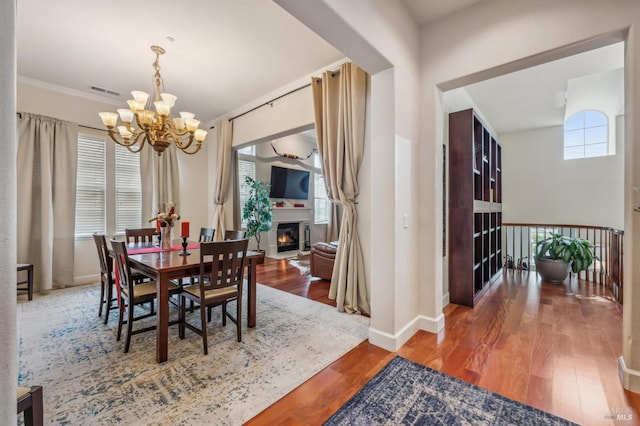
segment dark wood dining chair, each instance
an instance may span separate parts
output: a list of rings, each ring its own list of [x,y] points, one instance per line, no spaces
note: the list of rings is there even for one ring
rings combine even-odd
[[[231,240],[242,239],[246,238],[246,231],[238,230],[226,230],[224,236],[224,240]]]
[[[156,329],[155,325],[133,330],[133,322],[155,315],[153,310],[146,314],[135,316],[134,312],[136,305],[143,304],[149,302],[154,303],[156,298],[156,281],[149,281],[139,284],[135,284],[132,275],[129,263],[126,245],[124,241],[111,240],[112,248],[119,276],[120,295],[119,312],[119,320],[117,338],[118,342],[120,339],[123,325],[127,324],[127,333],[124,350],[125,354],[129,351],[131,336]],[[168,284],[169,297],[182,291],[180,286],[170,283]],[[124,319],[125,309],[128,315],[126,322]],[[179,323],[176,321],[169,322],[170,325]]]
[[[202,242],[209,242],[213,241],[215,230],[214,228],[200,228],[199,240],[197,241]]]
[[[227,317],[236,324],[237,334],[237,341],[241,342],[241,321],[244,266],[248,243],[248,239],[200,243],[200,271],[198,284],[184,287],[181,294],[180,313],[180,329],[179,334],[181,339],[185,339],[185,327],[202,336],[204,354],[208,355],[207,334],[207,308],[222,305],[222,322],[224,327]],[[186,299],[190,299],[199,305],[201,321],[201,329],[186,322]],[[227,303],[236,301],[236,313],[235,317],[228,312]]]
[[[149,243],[153,242],[153,238],[158,234],[155,228],[139,228],[135,229],[125,229],[126,243]]]
[[[25,426],[42,426],[44,422],[43,413],[43,388],[40,386],[33,386],[29,387],[17,387],[17,414],[23,413]]]
[[[102,317],[103,307],[105,311],[104,324],[108,324],[109,314],[110,311],[118,308],[117,303],[117,299],[113,293],[114,288],[113,267],[113,258],[111,257],[105,236],[101,234],[93,234],[93,238],[97,249],[100,266],[101,286],[99,312],[97,313]]]

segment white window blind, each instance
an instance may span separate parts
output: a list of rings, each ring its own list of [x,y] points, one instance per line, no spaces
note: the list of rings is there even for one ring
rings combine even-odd
[[[78,140],[77,192],[76,197],[76,225],[75,234],[79,236],[90,235],[95,232],[105,233],[106,215],[106,185],[105,144],[104,140],[81,137]]]
[[[314,173],[314,224],[323,224],[328,223],[331,205],[331,203],[328,197],[324,180],[322,173]],[[321,169],[322,165],[319,153],[315,153],[313,158],[314,162],[314,168]]]
[[[141,209],[142,211],[140,165],[140,155],[131,153],[127,148],[117,145],[115,147],[115,185],[116,203],[115,207],[116,227],[116,233],[123,233],[126,228],[139,228],[142,226]]]
[[[251,161],[243,160],[238,160],[239,189],[240,207],[240,216],[242,219],[242,213],[246,202],[249,196],[249,188],[245,181],[245,177],[249,176],[254,179],[256,174],[255,169],[255,162]],[[241,224],[243,228],[246,227],[246,222],[243,218]]]
[[[319,173],[314,173],[314,224],[321,224],[328,223],[330,207],[330,202],[328,198],[324,181],[323,175]]]

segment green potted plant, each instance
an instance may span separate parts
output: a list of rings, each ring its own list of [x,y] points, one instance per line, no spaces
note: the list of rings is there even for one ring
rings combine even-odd
[[[590,241],[577,237],[570,237],[560,234],[554,233],[548,238],[537,243],[535,260],[536,264],[536,269],[543,279],[554,282],[563,282],[566,278],[570,270],[575,273],[586,270],[590,267],[596,257],[594,253],[594,246]]]
[[[270,185],[264,182],[255,180],[246,175],[245,182],[249,187],[249,195],[243,208],[243,212],[242,216],[246,223],[247,238],[254,237],[257,243],[257,250],[261,252],[260,243],[261,233],[271,230],[272,216],[272,208],[269,197],[270,189]]]

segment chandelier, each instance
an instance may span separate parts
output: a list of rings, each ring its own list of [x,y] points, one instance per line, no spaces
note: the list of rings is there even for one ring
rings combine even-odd
[[[173,142],[176,147],[188,154],[194,154],[200,150],[202,144],[208,132],[199,128],[200,121],[194,118],[194,114],[187,112],[180,112],[180,117],[170,118],[171,109],[174,105],[177,97],[171,94],[161,92],[160,88],[164,86],[160,72],[159,57],[166,52],[161,46],[151,46],[151,50],[155,53],[156,59],[153,65],[155,72],[154,78],[155,94],[153,104],[156,112],[151,111],[151,100],[148,93],[140,91],[131,91],[133,99],[127,101],[130,109],[119,109],[115,112],[100,112],[99,114],[112,140],[132,152],[137,153],[143,148],[147,141],[159,155]],[[118,115],[124,124],[117,127],[117,135],[115,130],[118,120]]]

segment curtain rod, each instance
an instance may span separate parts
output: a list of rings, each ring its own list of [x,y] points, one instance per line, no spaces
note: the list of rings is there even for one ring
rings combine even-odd
[[[272,105],[272,103],[282,98],[305,88],[311,86],[311,82],[290,91],[277,97],[263,103],[249,110],[230,118],[229,121],[232,121],[254,111],[260,108],[268,105]],[[337,76],[340,72],[339,68],[338,70],[331,72],[332,77]],[[211,125],[210,129],[214,129],[216,127]]]
[[[95,127],[79,124],[78,123],[78,127],[80,127],[93,130],[107,132],[107,130],[105,129],[95,128]],[[16,115],[20,118],[22,118],[22,112],[16,112]]]
[[[242,113],[230,118],[229,121],[232,121],[254,111],[260,108],[268,105],[272,105],[272,103],[284,97],[303,89],[307,87],[311,86],[311,82],[306,84],[281,95],[263,103]],[[211,125],[210,129],[214,129],[216,127]]]

